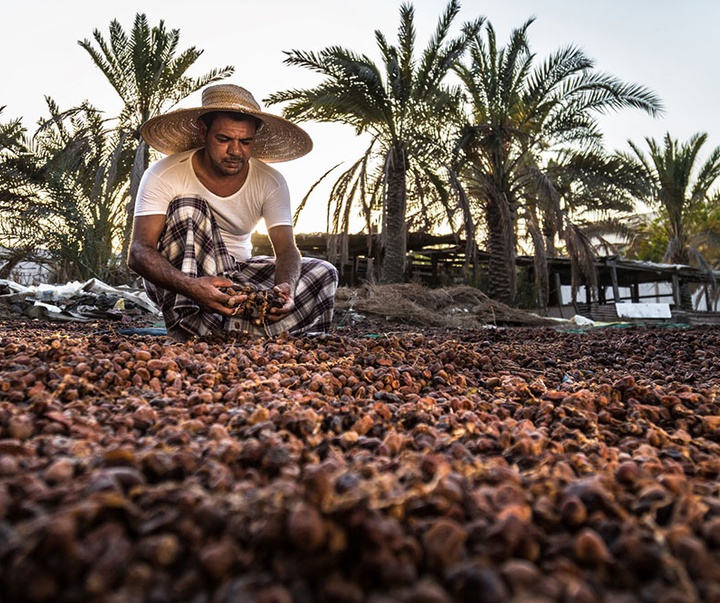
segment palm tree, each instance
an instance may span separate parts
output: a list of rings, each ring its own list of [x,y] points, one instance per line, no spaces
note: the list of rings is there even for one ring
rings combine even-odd
[[[348,229],[351,207],[359,200],[369,232],[373,211],[380,209],[382,223],[380,283],[395,283],[404,281],[409,187],[420,193],[412,200],[433,205],[439,200],[447,200],[446,180],[438,175],[436,144],[444,123],[453,121],[461,108],[460,91],[445,84],[446,77],[465,50],[468,41],[479,29],[483,20],[465,24],[459,37],[448,39],[449,30],[460,8],[459,0],[451,0],[439,21],[434,34],[420,57],[416,58],[416,35],[414,23],[414,8],[409,3],[401,6],[397,46],[390,45],[380,30],[374,33],[383,61],[382,69],[368,57],[337,46],[329,47],[317,53],[294,50],[288,52],[285,63],[310,69],[325,77],[315,88],[288,90],[273,94],[265,102],[270,104],[288,102],[283,114],[289,118],[344,123],[354,127],[356,134],[370,134],[371,141],[364,155],[338,178],[331,193],[328,228],[336,232]]]
[[[49,118],[43,121],[32,139],[17,143],[13,161],[8,153],[2,167],[12,167],[16,185],[0,196],[0,238],[14,249],[19,241],[32,253],[42,248],[56,270],[56,278],[63,280],[97,278],[111,282],[118,269],[117,252],[125,223],[123,200],[133,159],[132,152],[125,143],[124,136],[108,126],[98,110],[86,103],[80,107],[63,112],[48,98]]]
[[[201,55],[203,51],[193,47],[178,53],[178,48],[180,33],[178,29],[167,30],[163,21],[151,28],[145,15],[137,13],[135,17],[133,28],[128,36],[117,19],[110,22],[108,41],[98,29],[94,30],[93,37],[97,47],[88,38],[78,42],[89,54],[93,62],[103,73],[121,99],[124,105],[118,121],[120,131],[130,135],[129,140],[134,141],[135,158],[131,175],[123,248],[128,243],[136,194],[140,179],[149,164],[149,149],[140,136],[139,129],[144,122],[170,108],[189,95],[210,83],[226,78],[235,71],[231,66],[212,70],[199,78],[190,78],[185,74]]]
[[[29,157],[31,153],[27,132],[20,119],[14,119],[7,123],[0,123],[0,204],[10,203],[19,197],[23,197],[29,194],[28,189],[29,182],[26,176],[27,170],[22,166],[27,166]],[[3,105],[0,109],[0,115],[5,108]]]
[[[30,257],[36,248],[40,239],[36,229],[28,228],[29,224],[14,210],[26,204],[34,195],[34,158],[31,148],[31,142],[20,119],[14,119],[7,123],[0,123],[0,242],[4,264],[0,269],[0,278],[9,278],[12,271],[18,263]],[[19,225],[23,227],[21,231],[15,227]],[[1,114],[5,107],[0,107]]]
[[[656,225],[660,227],[667,244],[662,260],[669,263],[693,265],[709,269],[709,265],[700,248],[710,238],[718,240],[717,223],[714,218],[717,214],[719,195],[716,186],[720,177],[720,147],[714,148],[703,164],[699,163],[702,149],[707,140],[707,133],[697,133],[683,144],[666,133],[662,144],[652,138],[646,138],[649,154],[645,154],[637,144],[629,141],[632,152],[628,157],[637,160],[651,185],[645,200],[658,213]],[[684,309],[690,309],[692,305],[689,288],[681,288],[681,302]]]
[[[646,193],[647,187],[642,172],[634,163],[617,154],[610,155],[600,150],[570,150],[552,156],[538,173],[535,182],[539,185],[534,189],[530,186],[523,188],[523,201],[519,210],[519,217],[532,243],[538,304],[545,308],[549,295],[548,257],[557,257],[563,244],[565,253],[570,259],[573,300],[581,283],[585,285],[594,293],[598,292],[595,258],[600,249],[614,254],[619,253],[618,239],[626,238],[632,230],[626,219],[634,213],[637,198]]]
[[[488,283],[490,296],[514,306],[517,302],[517,283],[515,269],[518,221],[530,195],[540,191],[550,200],[560,198],[543,170],[551,154],[579,148],[602,152],[602,136],[596,121],[600,113],[627,107],[640,108],[655,116],[660,110],[660,103],[653,93],[641,86],[623,83],[611,76],[593,71],[594,63],[578,48],[569,46],[553,53],[539,66],[535,66],[535,55],[531,52],[527,32],[534,19],[529,20],[511,33],[509,44],[503,48],[498,47],[495,31],[490,23],[474,39],[470,47],[469,62],[459,64],[456,70],[470,99],[471,116],[458,143],[465,182],[484,219],[489,256]]]

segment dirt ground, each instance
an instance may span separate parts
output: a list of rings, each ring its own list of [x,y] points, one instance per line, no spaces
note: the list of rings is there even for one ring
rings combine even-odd
[[[534,322],[462,289],[412,300],[412,288],[390,303],[356,290],[339,297],[336,324],[328,335],[266,339],[241,335],[180,344],[161,336],[120,335],[117,322],[55,323],[19,320],[0,321],[0,601],[95,601],[445,603],[720,602],[720,428],[718,327],[616,327],[580,329]]]

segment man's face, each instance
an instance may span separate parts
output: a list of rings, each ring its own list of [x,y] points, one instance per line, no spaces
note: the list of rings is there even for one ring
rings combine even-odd
[[[204,123],[200,122],[200,128],[205,140],[205,152],[212,168],[216,171],[217,175],[230,176],[237,175],[247,168],[247,163],[252,153],[255,139],[256,127],[254,121],[250,120],[239,121],[227,115],[221,114],[216,116],[209,129],[205,127]]]

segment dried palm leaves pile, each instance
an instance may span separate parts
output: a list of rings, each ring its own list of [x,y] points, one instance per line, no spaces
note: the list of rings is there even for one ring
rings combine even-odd
[[[162,338],[118,335],[103,324],[1,323],[0,328],[0,601],[24,602],[371,603],[718,603],[720,596],[720,331],[716,327],[607,329],[586,333],[561,333],[545,328],[485,329],[409,329],[399,334],[335,332],[312,338],[238,336],[229,340],[178,343]]]
[[[518,309],[513,308],[489,298],[480,290],[470,286],[462,285],[439,289],[431,289],[419,284],[373,285],[368,284],[355,288],[340,287],[336,295],[336,306],[340,312],[351,310],[366,314],[415,325],[460,328],[476,328],[487,325],[500,326],[522,326],[551,324],[549,320]]]

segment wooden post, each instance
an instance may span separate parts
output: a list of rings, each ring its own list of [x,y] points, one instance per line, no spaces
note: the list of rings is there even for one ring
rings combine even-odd
[[[708,290],[707,283],[703,283],[703,290],[706,306],[706,311],[710,311],[710,298]],[[699,306],[700,304],[698,299],[698,310],[700,309]]]
[[[611,265],[611,283],[612,285],[614,302],[616,303],[620,302],[619,282],[618,280],[616,263],[615,265],[614,261]]]
[[[558,272],[554,272],[554,277],[556,289],[556,293],[560,315],[560,318],[564,318],[563,311],[563,307],[562,288],[560,276]]]

